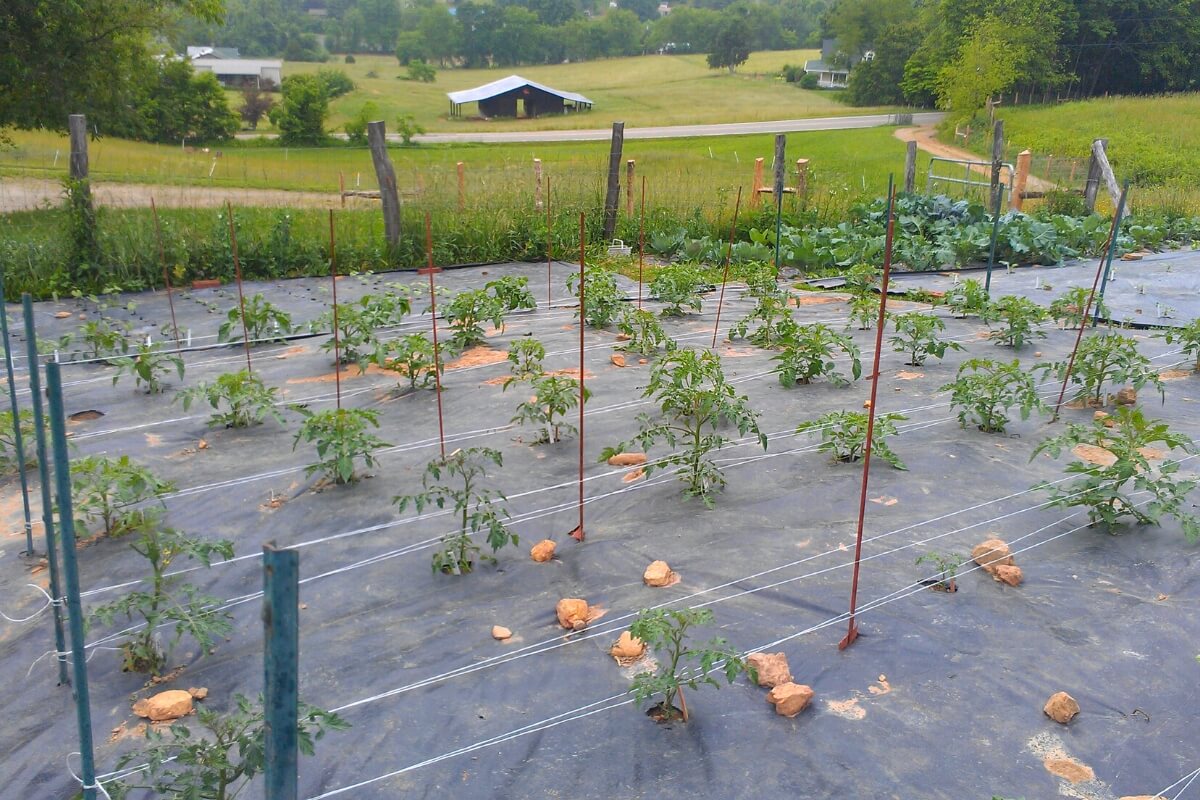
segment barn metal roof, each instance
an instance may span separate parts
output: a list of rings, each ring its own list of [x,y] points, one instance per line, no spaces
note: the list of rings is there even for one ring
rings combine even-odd
[[[470,89],[446,93],[452,103],[456,105],[483,100],[503,94],[513,90],[529,86],[577,103],[592,105],[592,101],[580,94],[558,90],[514,74],[504,78]]]

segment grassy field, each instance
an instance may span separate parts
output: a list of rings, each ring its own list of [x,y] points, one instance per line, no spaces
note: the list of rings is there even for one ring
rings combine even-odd
[[[376,183],[368,150],[358,148],[288,149],[276,147],[237,147],[218,152],[186,151],[182,148],[99,138],[89,144],[90,169],[95,181],[187,185],[218,193],[239,187],[337,192],[341,174],[349,188],[375,189]],[[400,191],[410,199],[437,205],[457,201],[456,161],[464,161],[467,193],[475,201],[507,202],[514,195],[532,195],[534,179],[532,160],[540,157],[557,196],[577,196],[597,190],[606,169],[608,142],[490,145],[428,145],[391,149]],[[774,137],[770,135],[626,141],[624,155],[637,161],[637,177],[646,176],[650,203],[678,208],[729,201],[739,185],[750,187],[755,157],[765,158],[768,182]],[[883,193],[888,173],[903,170],[904,145],[893,137],[891,127],[855,130],[795,133],[788,136],[788,159],[810,158],[810,185],[815,193]],[[0,175],[59,179],[66,174],[67,139],[47,132],[16,132],[17,149],[0,153]]]
[[[1003,108],[998,115],[1004,120],[1007,143],[1006,160],[1014,161],[1018,152],[1029,148],[1035,155],[1034,174],[1042,174],[1047,159],[1051,159],[1052,179],[1063,185],[1081,186],[1086,176],[1086,162],[1093,139],[1108,138],[1108,156],[1120,181],[1128,179],[1134,188],[1134,201],[1140,196],[1144,204],[1173,207],[1193,212],[1200,211],[1200,101],[1199,93],[1160,96],[1099,98],[1056,105]],[[989,152],[990,144],[982,135],[972,137],[971,148],[981,153]]]
[[[392,57],[359,55],[355,64],[332,62],[326,65],[285,62],[284,76],[329,67],[347,71],[359,88],[333,102],[330,127],[339,131],[347,118],[357,114],[367,101],[377,104],[381,118],[392,121],[404,114],[412,114],[428,131],[525,130],[604,128],[614,120],[624,120],[630,127],[749,121],[870,113],[876,109],[854,109],[839,102],[832,93],[802,90],[776,77],[783,64],[799,64],[820,54],[814,50],[755,52],[736,75],[707,68],[704,55],[653,55],[565,64],[494,69],[440,69],[435,83],[419,83],[401,79],[407,71]],[[531,119],[486,121],[448,118],[449,101],[445,93],[482,85],[514,73],[552,87],[584,94],[596,104],[591,112]],[[471,103],[464,110],[468,116],[477,112]]]

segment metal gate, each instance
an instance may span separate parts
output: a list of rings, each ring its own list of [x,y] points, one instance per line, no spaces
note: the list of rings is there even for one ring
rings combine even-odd
[[[970,196],[976,188],[989,193],[991,185],[992,162],[932,157],[929,163],[925,187],[926,193],[934,193],[938,185],[946,185],[945,194],[951,194],[954,186],[960,186],[962,196]],[[1011,197],[1015,172],[1013,165],[1002,161],[1001,168],[1001,204],[1003,208],[1006,193]]]

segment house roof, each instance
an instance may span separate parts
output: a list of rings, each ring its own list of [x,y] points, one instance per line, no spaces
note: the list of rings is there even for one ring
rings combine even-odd
[[[849,74],[849,69],[842,67],[837,67],[827,64],[822,60],[811,60],[805,62],[804,68],[805,72],[826,72],[838,74]]]
[[[186,54],[190,58],[236,59],[240,58],[240,53],[239,48],[233,47],[193,46],[186,47]]]
[[[580,94],[558,90],[524,78],[518,75],[510,76],[470,89],[446,93],[452,103],[456,105],[488,99],[527,86],[532,87],[553,95],[582,104],[592,105],[592,101]]]
[[[260,75],[263,69],[282,69],[282,60],[226,59],[203,57],[192,59],[193,66],[209,70],[218,75]]]

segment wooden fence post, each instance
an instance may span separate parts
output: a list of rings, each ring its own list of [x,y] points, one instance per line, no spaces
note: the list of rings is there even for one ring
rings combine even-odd
[[[1003,192],[1003,187],[1001,181],[1001,173],[1003,161],[1004,143],[1004,120],[996,120],[993,131],[991,177],[991,207],[995,213],[999,213]]]
[[[612,240],[615,230],[620,188],[620,164],[622,156],[623,142],[624,122],[614,122],[612,128],[610,154],[607,179],[607,188],[605,200],[602,238],[607,241]]]
[[[1032,152],[1028,148],[1017,155],[1015,180],[1010,199],[1010,209],[1021,212],[1023,204],[1023,195],[1026,189],[1031,166]]]
[[[86,117],[81,114],[71,114],[69,118],[70,147],[69,174],[72,179],[84,180],[88,178],[89,172]]]
[[[1106,151],[1107,141],[1102,139],[1093,142],[1092,149],[1092,155],[1097,165],[1100,177],[1104,182],[1111,198],[1115,199],[1122,196],[1122,191],[1116,179],[1115,174],[1108,160]],[[1132,205],[1126,197],[1125,206],[1126,214],[1132,214]]]
[[[915,183],[918,151],[917,142],[914,140],[908,142],[906,148],[906,157],[903,190],[905,194],[912,194],[915,190]]]
[[[763,182],[764,158],[755,158],[752,186],[751,203],[753,207],[757,208],[761,202],[761,191],[763,187]]]
[[[460,161],[456,163],[458,195],[458,209],[460,212],[465,210],[466,200],[465,171],[465,162]]]
[[[1107,145],[1107,139],[1095,139],[1092,144],[1088,167],[1088,173],[1084,193],[1085,204],[1089,212],[1094,211],[1097,195],[1102,178],[1100,166],[1096,154],[1098,148],[1103,151]]]
[[[540,212],[543,208],[543,173],[542,162],[540,158],[534,158],[533,162],[535,181],[535,209]]]
[[[634,204],[634,189],[635,169],[636,159],[628,159],[626,163],[626,215],[632,217]]]
[[[399,242],[401,229],[399,200],[394,169],[391,161],[387,154],[385,122],[381,121],[368,122],[368,141],[379,187],[384,221],[385,236],[389,245],[394,248]]]
[[[797,176],[796,191],[798,200],[803,202],[807,197],[809,159],[803,158],[796,161]]]

